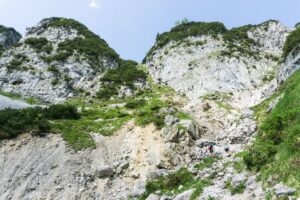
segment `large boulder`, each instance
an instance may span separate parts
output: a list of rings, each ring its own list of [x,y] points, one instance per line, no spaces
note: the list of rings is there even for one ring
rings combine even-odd
[[[96,171],[96,173],[99,178],[103,178],[112,176],[114,173],[113,169],[109,166],[103,166],[99,167]]]
[[[200,127],[197,123],[192,120],[182,120],[178,123],[181,125],[187,128],[187,131],[189,135],[190,135],[193,140],[196,140],[201,138],[201,137],[205,132],[204,128]]]

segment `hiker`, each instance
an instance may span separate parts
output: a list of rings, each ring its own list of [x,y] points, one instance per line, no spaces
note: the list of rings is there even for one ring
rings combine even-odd
[[[229,152],[229,148],[227,144],[225,144],[224,149],[227,154]]]
[[[214,152],[213,145],[214,144],[210,144],[208,148],[209,152],[212,153]]]

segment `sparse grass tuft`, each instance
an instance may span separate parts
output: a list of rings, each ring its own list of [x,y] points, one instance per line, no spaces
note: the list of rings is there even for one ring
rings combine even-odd
[[[154,180],[147,182],[146,187],[146,191],[143,195],[138,198],[141,200],[143,200],[147,198],[150,194],[155,192],[159,190],[163,194],[177,194],[190,189],[194,189],[194,190],[191,197],[192,200],[196,199],[202,192],[204,187],[210,185],[210,181],[206,180],[199,180],[195,179],[193,175],[185,168],[181,168],[181,169],[173,173],[171,173],[165,176],[162,176]]]

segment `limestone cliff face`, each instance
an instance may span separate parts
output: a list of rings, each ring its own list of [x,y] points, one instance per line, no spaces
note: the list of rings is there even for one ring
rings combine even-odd
[[[189,37],[179,41],[171,41],[160,48],[156,48],[152,55],[148,56],[145,63],[149,69],[151,74],[157,82],[161,82],[170,86],[180,93],[185,94],[191,99],[197,99],[210,96],[217,94],[226,94],[230,99],[230,103],[241,108],[251,106],[268,96],[277,86],[277,82],[276,77],[281,67],[278,60],[281,55],[286,36],[289,29],[277,21],[269,21],[259,25],[248,27],[250,28],[239,28],[247,34],[247,39],[252,41],[249,46],[243,45],[243,41],[234,37],[238,33],[233,32],[232,40],[228,42],[228,36],[226,32],[217,36],[205,35]]]
[[[21,35],[14,29],[12,28],[8,28],[4,26],[0,26],[0,46],[2,46],[4,48],[9,48],[13,46],[15,44],[21,39]]]
[[[145,60],[145,65],[156,82],[168,85],[183,95],[173,95],[169,98],[161,97],[166,101],[172,101],[181,112],[189,114],[187,119],[178,119],[173,108],[163,108],[158,112],[166,112],[163,129],[158,130],[152,125],[140,127],[130,121],[110,137],[102,136],[96,133],[91,133],[96,143],[96,148],[75,152],[57,135],[50,134],[43,138],[24,135],[12,140],[0,140],[0,186],[0,199],[107,199],[111,200],[132,198],[137,200],[144,191],[147,181],[175,171],[179,167],[187,167],[197,179],[211,178],[212,184],[204,189],[199,199],[258,199],[265,199],[266,195],[261,182],[256,182],[256,174],[235,170],[234,165],[240,161],[233,155],[242,151],[252,140],[257,130],[257,125],[250,107],[269,97],[278,86],[300,67],[298,48],[294,48],[282,63],[282,50],[287,36],[291,30],[277,21],[269,21],[258,25],[242,27],[230,30],[220,28],[218,34],[209,33],[185,37],[177,36],[175,40],[164,38],[164,46],[159,40]],[[118,55],[103,41],[77,22],[56,18],[44,19],[36,26],[28,29],[25,37],[15,46],[5,51],[0,59],[0,89],[29,97],[33,96],[49,102],[60,102],[68,98],[84,93],[94,94],[101,86],[101,78],[107,70],[119,67],[120,61]],[[206,149],[210,143],[214,143],[214,154],[221,158],[207,168],[195,171],[194,165],[211,155]],[[189,199],[192,187],[177,196],[172,192],[168,198],[159,191],[152,194],[157,199]],[[245,192],[233,196],[226,186],[230,182],[234,184],[245,184]],[[94,38],[102,51],[91,52],[83,46],[93,47]],[[229,146],[231,157],[224,150],[225,145]],[[113,104],[108,106],[121,108],[126,105]],[[94,120],[102,123],[101,118]],[[96,52],[96,57],[90,56]],[[188,98],[181,97],[185,94]],[[271,102],[273,106],[277,103]]]
[[[99,80],[105,71],[119,66],[119,56],[101,39],[88,30],[85,26],[73,20],[58,18],[50,18],[41,21],[37,26],[28,29],[26,34],[16,46],[4,52],[0,60],[0,88],[5,91],[18,94],[25,97],[34,97],[49,102],[60,102],[69,97],[72,97],[82,93],[94,94],[100,87],[101,83]],[[91,52],[89,48],[93,49],[97,53]]]

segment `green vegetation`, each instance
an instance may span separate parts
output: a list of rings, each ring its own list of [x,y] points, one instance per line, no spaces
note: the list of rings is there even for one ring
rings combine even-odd
[[[223,36],[224,41],[227,42],[231,43],[231,44],[236,42],[237,41],[245,46],[250,47],[251,45],[255,45],[256,43],[253,39],[249,38],[247,32],[251,29],[256,27],[256,25],[245,25],[245,26],[234,28],[233,28],[230,30],[226,31],[224,35]]]
[[[179,41],[192,36],[211,35],[216,38],[218,34],[224,34],[226,30],[225,26],[221,23],[217,22],[205,23],[207,22],[190,22],[188,23],[181,23],[177,26],[171,29],[171,31],[160,34],[157,35],[156,40],[156,45],[151,48],[143,62],[145,62],[147,57],[151,56],[155,50],[162,47],[171,41]]]
[[[300,27],[298,26],[294,31],[289,34],[284,45],[283,50],[283,58],[285,59],[292,50],[300,44]]]
[[[163,128],[165,125],[164,121],[166,114],[167,113],[162,113],[160,112],[161,108],[168,107],[170,106],[170,102],[165,102],[159,99],[155,98],[152,99],[147,101],[147,105],[144,106],[137,110],[136,114],[137,114],[135,121],[137,125],[142,126],[149,125],[147,124],[153,123],[159,128]]]
[[[111,69],[107,71],[105,75],[101,78],[101,80],[104,84],[102,88],[97,94],[98,98],[103,99],[108,99],[112,97],[113,96],[118,94],[118,88],[119,90],[121,86],[126,86],[132,89],[134,89],[134,82],[138,81],[145,82],[147,75],[144,71],[137,68],[137,63],[133,61],[124,61],[121,65],[121,66],[115,69]]]
[[[227,51],[222,51],[220,55],[223,56],[235,57],[239,58],[239,54],[252,57],[259,59],[259,52],[251,48],[258,45],[253,39],[249,38],[247,33],[250,29],[261,26],[265,26],[269,21],[263,23],[258,25],[248,25],[227,30],[225,26],[222,23],[216,22],[207,23],[203,22],[189,22],[185,21],[179,23],[173,28],[168,32],[163,33],[157,35],[156,41],[156,45],[152,47],[146,56],[143,62],[145,62],[147,58],[152,56],[153,53],[156,49],[161,48],[171,41],[178,42],[171,47],[175,47],[183,43],[187,43],[186,46],[195,45],[183,39],[193,36],[209,35],[216,38],[219,34],[223,36],[223,39],[227,48]],[[205,44],[205,41],[200,43],[196,44],[201,46]]]
[[[13,138],[24,132],[41,133],[46,133],[50,131],[50,125],[48,120],[65,119],[78,119],[79,115],[74,107],[65,105],[54,105],[47,108],[40,108],[40,107],[21,109],[23,110],[10,109],[0,110],[0,139]]]
[[[261,173],[261,180],[267,180],[271,175],[274,181],[278,182],[282,181],[298,189],[298,194],[300,189],[300,154],[299,150],[300,146],[300,86],[300,71],[297,71],[288,79],[270,99],[260,105],[255,107],[255,110],[260,114],[257,114],[259,123],[259,128],[257,137],[253,145],[248,148],[243,157],[243,159],[248,169],[262,172]],[[270,113],[266,113],[266,109],[270,101],[281,94],[283,94],[277,105]]]
[[[225,31],[227,32],[223,35],[223,39],[226,45],[227,49],[226,51],[221,51],[221,56],[235,57],[239,59],[239,55],[254,57],[255,59],[259,59],[259,52],[252,49],[253,46],[258,45],[253,39],[249,38],[247,33],[249,30],[259,26],[261,25],[247,25],[242,27],[232,28],[231,30]]]
[[[267,75],[263,76],[262,81],[267,82],[272,81],[275,77],[275,72],[270,72],[272,73],[266,74]]]
[[[126,103],[125,107],[129,109],[139,108],[145,106],[146,102],[144,99],[132,99],[134,100],[130,100]]]
[[[46,108],[36,107],[32,108],[28,108],[20,110],[12,109],[7,109],[0,111],[0,139],[7,139],[16,137],[21,134],[25,132],[29,132],[33,134],[42,135],[46,133],[53,132],[57,132],[62,133],[62,136],[66,142],[72,146],[75,150],[79,150],[85,148],[95,148],[95,143],[91,136],[87,133],[79,129],[75,131],[68,128],[68,124],[76,123],[82,120],[80,114],[79,114],[76,107],[71,105],[59,105],[52,105]],[[63,123],[67,124],[64,126],[58,126]]]
[[[12,99],[21,99],[21,96],[16,94],[11,93],[2,91],[1,89],[0,91],[0,95],[8,97]]]
[[[49,54],[53,49],[51,42],[50,44],[49,41],[45,38],[28,38],[25,40],[25,44],[30,46],[31,48],[35,49],[37,53],[45,52]]]
[[[45,28],[52,27],[62,27],[68,29],[73,29],[77,30],[79,35],[83,36],[83,38],[79,36],[72,40],[67,40],[59,44],[58,48],[58,52],[56,55],[44,58],[45,62],[60,61],[64,61],[76,52],[76,53],[85,55],[89,63],[94,67],[101,70],[101,62],[104,56],[114,60],[120,64],[122,61],[117,53],[112,49],[108,45],[105,41],[98,36],[91,32],[87,27],[80,23],[72,19],[56,18],[51,18],[50,24],[44,23]]]
[[[66,104],[78,109],[80,115],[80,119],[67,117],[63,118],[58,118],[61,114],[61,109],[54,107],[53,109],[59,111],[55,117],[49,117],[46,113],[42,115],[50,124],[51,132],[61,133],[63,138],[76,150],[90,147],[92,148],[96,146],[90,134],[99,134],[107,136],[110,136],[121,128],[125,124],[132,119],[137,125],[144,126],[148,125],[152,123],[158,128],[162,128],[164,125],[164,119],[170,107],[174,107],[178,104],[173,103],[172,100],[176,92],[168,87],[154,84],[150,79],[149,81],[151,88],[137,93],[134,97],[122,98],[123,99],[117,98],[111,100],[103,99],[88,99],[84,96],[68,100]],[[131,85],[131,77],[129,77],[129,72],[125,70],[121,73],[111,73],[104,78],[117,84],[124,84]],[[142,68],[138,68],[139,71],[132,73],[135,78],[140,77],[146,78],[144,70]],[[183,113],[178,112],[175,108],[174,111],[174,116],[182,116],[182,118],[186,118],[188,116]],[[48,70],[57,75],[58,71],[55,66],[50,66]],[[121,74],[125,77],[118,78]],[[28,130],[22,128],[22,132]],[[126,73],[128,73],[128,78],[126,78]],[[80,94],[84,95],[84,90]],[[138,70],[135,67],[133,71]],[[52,114],[54,112],[49,108]],[[63,116],[67,116],[65,113]]]
[[[121,128],[126,123],[130,120],[134,120],[137,125],[144,126],[152,123],[159,128],[164,127],[164,119],[165,113],[160,112],[161,108],[167,108],[174,105],[170,101],[161,99],[171,99],[174,95],[174,91],[166,87],[162,87],[158,85],[152,85],[152,90],[147,90],[136,95],[137,96],[121,99],[107,100],[93,99],[79,98],[69,100],[67,103],[76,107],[80,110],[80,120],[72,119],[65,119],[52,121],[53,131],[63,133],[62,135],[75,149],[79,149],[87,143],[88,148],[93,142],[90,137],[91,133],[99,134],[107,136],[110,136]],[[81,141],[81,137],[83,137],[83,141]]]
[[[4,48],[0,43],[0,56],[2,56],[2,53],[6,50]]]
[[[189,23],[189,21],[186,17],[181,20],[177,20],[175,23],[176,26],[179,26],[180,25]]]
[[[150,194],[160,190],[162,194],[170,194],[172,195],[180,193],[189,189],[194,189],[194,192],[192,194],[190,199],[194,200],[195,199],[202,193],[204,187],[210,185],[210,181],[206,180],[199,180],[195,179],[192,173],[190,172],[185,168],[181,168],[181,169],[173,173],[171,173],[165,176],[162,176],[154,180],[150,181],[146,184],[146,192],[138,199],[142,200],[146,199]]]
[[[29,61],[27,57],[28,56],[26,56],[22,54],[15,54],[13,58],[6,66],[6,69],[7,67],[8,71],[19,70],[27,70],[27,68],[25,67],[21,67],[21,66],[24,62],[28,62]]]
[[[239,173],[241,173],[246,167],[243,161],[244,160],[240,160],[242,161],[234,162],[233,166],[235,170]]]
[[[53,73],[55,75],[59,75],[60,72],[59,71],[57,67],[52,65],[53,66],[48,67],[48,71]]]
[[[233,110],[234,109],[231,105],[227,103],[232,97],[233,94],[231,93],[227,93],[213,92],[215,93],[211,93],[204,96],[202,96],[199,98],[206,100],[214,101],[219,107],[220,108],[222,108],[229,112]]]
[[[205,157],[207,158],[203,158],[203,160],[199,163],[195,165],[194,166],[195,169],[202,170],[206,168],[207,168],[211,167],[213,163],[220,159],[219,157]]]
[[[185,120],[192,120],[192,118],[189,114],[182,112],[178,112],[176,116],[178,119]]]
[[[54,125],[57,131],[62,130],[62,132],[70,132],[74,133],[78,132],[87,134],[92,133],[100,133],[98,134],[109,136],[122,127],[122,125],[128,121],[133,118],[127,112],[125,108],[117,108],[119,107],[114,108],[106,107],[106,102],[96,102],[84,105],[84,103],[79,100],[74,100],[69,102],[71,104],[77,107],[81,107],[81,113],[80,111],[81,116],[80,120],[63,120],[57,121]]]
[[[245,182],[243,182],[238,185],[234,187],[233,185],[232,187],[231,180],[230,178],[226,183],[225,187],[229,190],[230,190],[232,196],[233,195],[243,193],[246,188]]]

